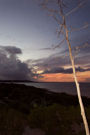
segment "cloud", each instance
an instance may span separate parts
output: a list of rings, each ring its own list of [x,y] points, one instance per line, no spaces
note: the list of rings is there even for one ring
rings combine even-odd
[[[38,69],[44,69],[42,70],[50,68],[54,67],[52,68],[60,66],[61,67],[66,65],[70,65],[70,61],[69,57],[65,56],[60,56],[62,57],[58,56],[53,57],[55,56],[51,56],[49,57],[36,60],[32,60],[32,63],[33,67],[38,67]],[[31,64],[31,59],[29,62],[29,59],[26,63],[30,64],[29,63]]]
[[[71,64],[69,56],[65,55],[62,56],[52,55],[50,57],[38,59],[36,60],[27,60],[26,64],[27,62],[29,65],[32,64],[33,71],[35,72],[36,76],[36,77],[39,81],[40,79],[46,81],[44,80],[47,73],[48,76],[49,75],[53,74],[53,75],[57,73],[61,73],[65,75],[69,74],[70,76],[72,73],[72,71]],[[81,57],[78,58],[78,57],[75,59],[76,71],[80,73],[80,72],[82,73],[88,71],[90,71],[90,69],[88,65],[90,63],[90,59],[88,59],[88,54],[87,56]],[[69,67],[71,68],[68,68]],[[38,72],[39,71],[41,72]]]
[[[5,46],[4,49],[10,54],[14,55],[18,54],[22,54],[22,53],[21,49],[14,46]]]
[[[28,68],[28,65],[17,58],[18,53],[19,54],[23,54],[22,53],[21,49],[13,46],[0,46],[0,80],[29,80],[33,78],[33,74],[30,68]]]
[[[66,70],[66,67],[71,67],[71,63],[69,55],[68,49],[64,50],[64,51],[60,53],[56,53],[48,57],[35,60],[27,60],[26,63],[31,66],[32,64],[33,72],[34,70],[36,74],[37,72],[37,78],[41,78],[39,77],[43,78],[43,75],[47,74],[51,74],[52,72],[52,74],[56,73],[71,74],[72,72],[72,68],[67,68]],[[72,52],[73,50],[73,54],[74,56],[74,52],[75,50],[77,54],[77,51],[79,51],[77,55],[74,59],[76,68],[76,71],[81,72],[83,72],[90,71],[89,65],[90,61],[90,55],[89,50],[90,52],[90,48],[89,44],[83,44],[82,48],[81,46],[77,46],[73,47]],[[38,72],[39,71],[41,72]]]
[[[52,68],[48,70],[46,70],[41,74],[46,74],[59,73],[69,74],[73,73],[72,68],[68,68],[66,69],[58,67],[54,68]],[[81,72],[90,71],[90,68],[84,69],[80,67],[77,67],[76,70],[77,72]]]
[[[54,70],[59,67],[61,68],[59,69],[60,71],[63,70],[64,66],[65,67],[71,66],[71,64],[69,56],[63,56],[65,55],[61,56],[51,56],[49,57],[36,60],[29,60],[25,62],[28,63],[31,67],[31,64],[34,69],[34,66],[36,71],[39,70],[48,71],[48,70],[53,68],[53,70]],[[78,57],[75,58],[75,65],[78,67],[82,67],[82,66],[86,68],[89,68],[86,66],[90,63],[90,59],[88,55],[87,56],[83,56],[82,58],[82,56]],[[81,68],[83,71],[84,73],[84,69]],[[70,70],[69,72],[71,72]],[[57,70],[58,72],[58,69]]]
[[[10,54],[8,55],[13,55],[22,54],[22,53],[21,49],[14,46],[0,46],[0,50],[2,50],[4,52]]]
[[[72,73],[72,69],[70,68],[71,69],[66,69],[58,67],[54,68],[52,68],[48,70],[46,70],[41,74],[46,74],[59,73]]]

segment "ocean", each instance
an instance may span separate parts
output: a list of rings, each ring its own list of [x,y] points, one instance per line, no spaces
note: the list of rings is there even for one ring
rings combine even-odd
[[[50,91],[56,92],[59,93],[65,93],[73,95],[77,95],[77,93],[75,83],[68,83],[54,82],[43,82],[45,83],[41,82],[43,83],[22,83],[28,86],[34,86],[40,88],[44,88]],[[90,98],[90,83],[80,83],[81,93],[82,96],[85,96]]]

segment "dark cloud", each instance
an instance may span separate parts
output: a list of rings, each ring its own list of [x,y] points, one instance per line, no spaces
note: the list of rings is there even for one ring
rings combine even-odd
[[[15,47],[11,46],[13,47],[9,46],[4,46],[6,47],[0,47],[0,80],[28,80],[32,79],[33,75],[33,73],[32,73],[30,68],[28,68],[28,65],[26,63],[22,62],[17,58],[17,54],[21,54],[22,52],[20,48]]]
[[[22,54],[22,53],[21,49],[14,46],[0,46],[0,48],[2,51],[6,51],[8,53],[12,55]]]
[[[49,57],[36,60],[28,60],[26,63],[30,64],[29,63],[31,64],[32,62],[32,66],[35,67],[36,67],[41,70],[46,70],[58,67],[61,67],[62,68],[66,66],[71,66],[71,62],[69,56],[69,55],[55,56],[53,55]],[[83,67],[81,66],[88,68],[86,65],[88,65],[90,62],[90,56],[88,55],[84,55],[86,56],[79,56],[75,58],[75,65],[78,66]]]
[[[33,67],[36,66],[40,69],[46,69],[54,67],[56,67],[60,66],[61,67],[66,65],[70,65],[70,61],[69,57],[65,56],[60,56],[62,57],[58,56],[54,57],[55,56],[49,56],[51,57],[43,58],[44,59],[33,60],[32,63]],[[30,62],[29,59],[27,62],[29,63],[27,64],[31,63],[31,59]]]
[[[5,46],[4,49],[10,54],[14,55],[18,54],[22,54],[22,53],[21,49],[13,46]]]
[[[61,52],[56,53],[56,52],[52,54],[52,55],[48,57],[35,60],[29,60],[25,63],[27,63],[31,66],[32,65],[33,67],[37,67],[38,70],[42,70],[47,71],[50,69],[58,67],[62,67],[61,68],[68,66],[71,66],[71,63],[69,55],[69,50],[68,48],[64,48]],[[72,54],[74,57],[75,65],[77,66],[89,68],[88,67],[87,65],[90,63],[90,43],[87,39],[87,41],[77,44],[79,45],[74,45],[74,44],[73,42],[72,49]],[[55,46],[51,46],[50,48],[44,48],[40,50],[47,50],[45,51],[50,50],[58,49],[61,47],[56,45],[56,49]]]
[[[29,63],[33,65],[31,66],[36,68],[34,69],[36,73],[37,73],[38,69],[39,70],[43,71],[44,72],[38,75],[39,74],[37,74],[37,78],[39,78],[41,76],[42,78],[43,74],[58,73],[71,74],[72,72],[72,68],[70,68],[66,69],[65,67],[71,66],[71,63],[69,55],[68,49],[64,50],[64,51],[60,53],[56,53],[48,57],[35,60],[29,60],[25,63],[28,63],[29,65]],[[76,71],[81,72],[90,71],[90,67],[89,69],[90,66],[88,66],[90,62],[90,45],[87,41],[87,43],[83,43],[83,45],[76,46],[72,48],[73,55],[73,57],[75,53],[74,62],[75,60],[75,66],[79,68],[76,68]]]
[[[64,69],[65,68],[55,67],[57,68],[52,68],[48,70],[46,70],[41,74],[45,74],[56,73],[60,73],[69,74],[73,73],[72,68]],[[78,67],[77,66],[76,71],[81,72],[90,71],[90,68],[84,69],[80,67]]]
[[[46,70],[41,74],[45,74],[56,73],[72,73],[72,69],[70,68],[71,69],[66,69],[58,67],[54,68],[52,68],[48,70]]]
[[[52,74],[56,73],[71,74],[72,72],[72,68],[64,68],[70,66],[71,66],[71,62],[70,61],[69,55],[63,55],[61,56],[53,55],[51,56],[46,58],[42,58],[37,60],[27,60],[26,63],[27,63],[31,66],[32,65],[33,70],[35,73],[36,78],[39,79],[39,78],[43,78],[43,74],[47,74],[54,73]],[[87,58],[90,56],[86,55],[88,56],[78,57],[76,57],[75,62],[76,68],[77,66],[76,70],[77,72],[81,72],[90,71],[90,67],[89,69],[90,66],[88,65],[90,62],[90,58]],[[44,71],[40,73],[36,72],[40,70],[40,71]]]

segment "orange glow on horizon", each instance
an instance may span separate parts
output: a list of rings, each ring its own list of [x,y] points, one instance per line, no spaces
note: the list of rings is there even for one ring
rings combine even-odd
[[[74,81],[73,77],[73,74],[69,74],[59,73],[54,74],[56,73],[52,74],[43,74],[41,79],[40,77],[38,80],[44,82],[73,82]],[[77,73],[78,81],[81,82],[90,82],[90,71],[86,71],[88,72],[79,72]]]

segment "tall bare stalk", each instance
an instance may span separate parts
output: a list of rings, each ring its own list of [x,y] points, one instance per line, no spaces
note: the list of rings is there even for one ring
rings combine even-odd
[[[52,15],[57,22],[60,26],[61,29],[60,29],[59,33],[62,32],[63,27],[65,31],[65,39],[66,39],[69,51],[69,54],[72,66],[73,71],[73,75],[76,86],[78,98],[80,106],[81,114],[83,121],[86,133],[86,135],[90,135],[90,133],[88,123],[86,118],[84,106],[82,101],[80,88],[76,74],[75,63],[74,62],[74,58],[72,54],[71,44],[69,38],[69,34],[66,22],[66,20],[65,16],[63,12],[63,0],[57,0],[59,7],[59,14],[62,18],[63,23],[61,25],[61,23],[58,18],[54,15]],[[49,11],[53,13],[53,12],[55,13],[58,11],[51,9],[47,8],[46,5],[43,6]],[[69,12],[70,15],[72,12],[77,10],[83,3],[83,2],[79,4],[79,6]],[[47,2],[43,4],[45,4],[49,1],[47,0],[45,1]],[[67,14],[66,15],[67,17]]]
[[[82,100],[81,96],[80,87],[77,79],[76,72],[75,68],[74,59],[72,55],[72,51],[70,42],[68,36],[68,30],[66,26],[66,22],[64,25],[64,26],[66,33],[66,40],[68,45],[70,58],[72,66],[74,79],[76,86],[78,98],[80,106],[81,112],[81,114],[83,121],[85,127],[86,135],[90,135],[88,123],[86,118],[84,106]]]
[[[69,39],[68,29],[67,28],[66,21],[63,11],[62,4],[62,0],[58,0],[58,2],[60,9],[60,13],[62,17],[64,23],[63,24],[63,28],[64,26],[66,39],[68,45],[70,58],[72,66],[73,71],[73,75],[76,86],[78,98],[80,106],[81,112],[81,114],[83,121],[85,127],[86,135],[90,135],[88,123],[86,118],[84,106],[82,101],[80,88],[76,74],[76,72],[74,60],[72,53],[71,45]]]

